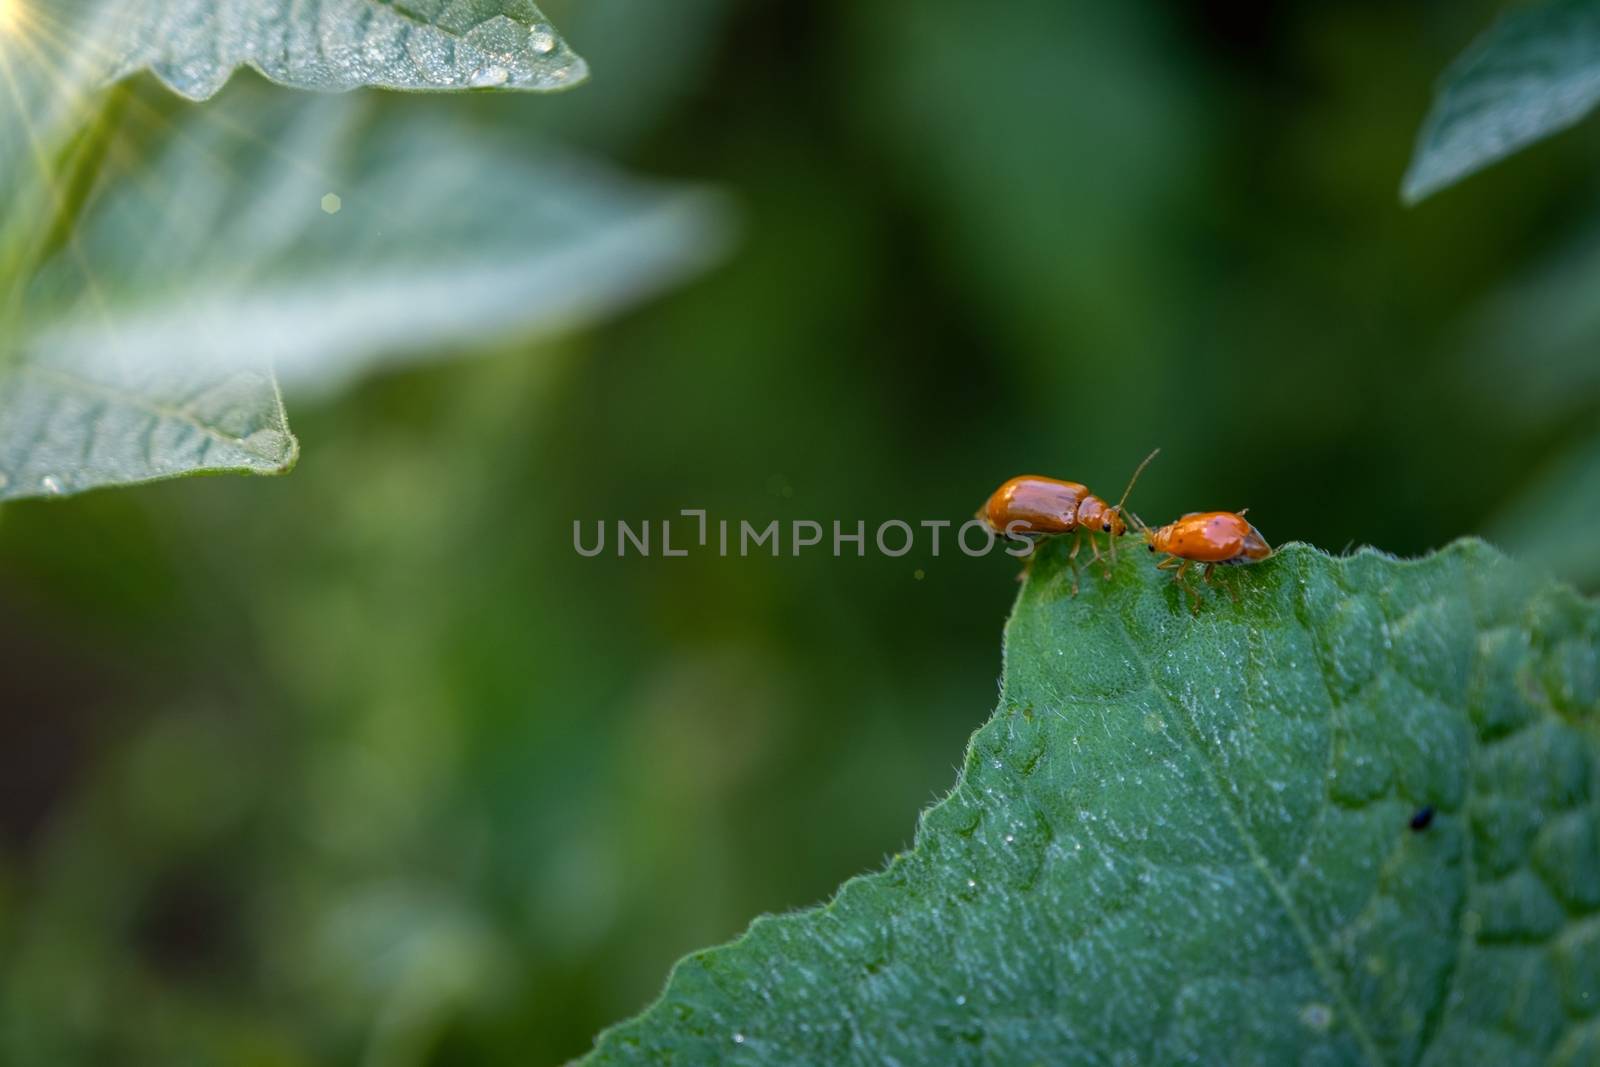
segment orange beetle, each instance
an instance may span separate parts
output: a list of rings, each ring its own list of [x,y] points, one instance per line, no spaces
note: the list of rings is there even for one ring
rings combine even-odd
[[[1115,561],[1115,539],[1126,532],[1123,505],[1142,471],[1161,450],[1157,449],[1150,453],[1135,471],[1119,503],[1112,506],[1089,491],[1085,485],[1038,475],[1021,475],[1008,480],[992,494],[978,515],[996,534],[1036,539],[1067,534],[1079,534],[1068,556],[1074,567],[1074,595],[1077,591],[1076,560],[1084,533],[1088,533],[1094,561],[1102,560],[1093,532],[1097,530],[1107,534],[1111,561]],[[1106,564],[1105,577],[1110,578],[1110,568]]]
[[[1199,596],[1184,581],[1185,572],[1195,563],[1204,563],[1203,580],[1210,584],[1214,569],[1219,565],[1239,565],[1253,563],[1269,558],[1274,552],[1257,529],[1244,518],[1248,508],[1236,513],[1221,511],[1186,514],[1178,520],[1154,530],[1144,526],[1142,531],[1151,553],[1166,552],[1167,558],[1157,565],[1159,570],[1177,566],[1174,578],[1192,598],[1194,609],[1198,610]]]

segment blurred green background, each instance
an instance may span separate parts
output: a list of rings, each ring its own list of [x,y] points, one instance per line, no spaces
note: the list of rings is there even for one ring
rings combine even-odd
[[[0,526],[0,1062],[23,1064],[555,1063],[583,1053],[596,1030],[643,1007],[683,952],[736,935],[756,913],[808,905],[910,841],[917,811],[951,784],[964,742],[992,707],[1015,565],[1005,557],[828,558],[579,559],[571,545],[572,519],[665,519],[690,506],[732,519],[964,519],[1005,476],[1029,470],[1082,480],[1112,497],[1151,446],[1164,446],[1133,500],[1145,519],[1244,504],[1269,539],[1414,552],[1482,532],[1592,589],[1600,585],[1600,239],[1600,143],[1591,124],[1407,211],[1396,192],[1434,77],[1492,16],[1495,5],[1061,3],[775,3],[552,0],[546,10],[596,69],[592,84],[562,96],[391,101],[503,134],[559,135],[638,173],[720,185],[738,208],[741,236],[722,267],[600,328],[371,379],[336,397],[289,398],[305,459],[284,480],[204,479],[5,509]]]

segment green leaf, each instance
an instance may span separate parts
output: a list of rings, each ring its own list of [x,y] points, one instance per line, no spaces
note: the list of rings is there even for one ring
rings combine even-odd
[[[72,242],[33,279],[26,299],[27,315],[0,357],[0,499],[68,492],[204,469],[282,470],[294,457],[273,381],[310,392],[335,388],[380,364],[567,328],[647,296],[711,263],[725,245],[722,203],[702,192],[652,187],[551,147],[532,153],[441,121],[416,121],[372,98],[286,94],[243,82],[206,108],[161,115],[158,95],[128,109],[147,118],[148,143],[118,144],[111,157],[135,159],[90,207]],[[155,419],[155,413],[181,412],[188,428]]]
[[[1411,563],[1366,550],[1342,559],[1296,544],[1260,565],[1223,570],[1197,614],[1144,552],[1125,553],[1111,583],[1088,578],[1074,599],[1059,542],[1035,566],[1008,625],[1002,695],[996,715],[974,736],[954,792],[922,816],[914,846],[879,873],[851,880],[825,908],[758,920],[739,941],[683,959],[654,1007],[602,1035],[588,1063],[848,1064],[1267,1063],[1595,1063],[1600,1043],[1600,610],[1564,587],[1528,575],[1480,542],[1467,542]],[[1424,807],[1436,810],[1425,830],[1410,825]]]
[[[225,472],[279,474],[293,467],[299,448],[288,427],[275,381],[267,369],[168,376],[134,368],[119,369],[110,361],[77,368],[62,362],[29,361],[0,373],[0,500],[64,495],[105,485],[138,483],[182,475]]]
[[[58,59],[93,57],[101,80],[110,81],[147,69],[173,90],[195,101],[212,97],[240,67],[252,67],[274,81],[294,88],[339,91],[363,87],[414,90],[479,88],[549,90],[570,88],[586,78],[587,68],[530,0],[8,0],[16,9],[8,36],[25,42],[27,51]]]
[[[1600,102],[1600,0],[1558,0],[1506,13],[1444,73],[1437,88],[1435,101],[1421,132],[1402,189],[1403,198],[1411,204],[1539,140],[1576,124]]]
[[[62,202],[61,147],[102,109],[97,89],[145,69],[181,95],[200,101],[216,94],[239,67],[248,66],[282,84],[302,89],[341,90],[370,87],[410,90],[504,89],[566,89],[587,79],[587,67],[529,0],[28,0],[0,0],[0,231],[0,298],[27,264],[31,227],[73,205]]]

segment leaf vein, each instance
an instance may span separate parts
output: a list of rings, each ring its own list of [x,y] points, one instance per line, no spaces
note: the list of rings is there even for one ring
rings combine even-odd
[[[1143,671],[1153,692],[1167,704],[1184,726],[1182,741],[1198,763],[1208,786],[1217,797],[1231,827],[1254,867],[1282,908],[1313,967],[1346,1018],[1367,1061],[1375,1067],[1382,1067],[1386,1062],[1334,968],[1314,938],[1307,922],[1296,906],[1285,885],[1273,869],[1258,841],[1240,815],[1217,775],[1192,712],[1160,685],[1153,667],[1140,649],[1125,619],[1117,615],[1133,658]]]
[[[218,441],[243,450],[262,459],[275,460],[276,456],[252,447],[246,439],[229,434],[211,425],[187,408],[164,405],[138,393],[77,377],[59,370],[46,368],[31,364],[24,364],[14,371],[59,387],[127,406],[135,410],[183,424]]]

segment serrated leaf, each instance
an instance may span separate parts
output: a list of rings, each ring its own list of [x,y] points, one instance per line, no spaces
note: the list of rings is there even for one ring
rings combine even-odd
[[[1036,564],[1008,625],[1003,689],[998,712],[974,737],[955,790],[922,816],[914,847],[879,873],[849,881],[825,908],[757,920],[741,940],[682,960],[653,1008],[601,1036],[589,1064],[739,1063],[828,1064],[1291,1063],[1450,1064],[1593,1063],[1600,1047],[1594,1012],[1600,997],[1600,610],[1567,589],[1529,576],[1480,543],[1470,541],[1412,563],[1365,550],[1347,559],[1292,545],[1264,564],[1222,572],[1212,590],[1197,615],[1144,552],[1125,554],[1112,583],[1089,580],[1073,599],[1059,543]]]
[[[54,57],[93,58],[100,81],[112,81],[146,69],[175,91],[195,101],[211,97],[242,67],[251,67],[272,80],[294,88],[335,91],[366,87],[411,90],[484,89],[563,90],[584,81],[588,69],[530,0],[96,0],[7,0],[6,36],[35,53]]]
[[[552,147],[532,154],[438,121],[417,122],[356,96],[297,96],[241,84],[203,111],[186,113],[173,129],[155,121],[151,154],[112,181],[85,218],[75,240],[33,281],[16,354],[0,364],[0,426],[32,428],[0,435],[0,498],[41,494],[40,469],[69,491],[178,473],[177,455],[106,452],[124,437],[81,417],[43,417],[42,410],[66,410],[71,400],[20,384],[85,379],[135,388],[150,380],[181,393],[238,377],[318,391],[336,387],[380,363],[570,327],[652,293],[714,261],[726,231],[720,202],[699,191],[668,190],[641,183]],[[279,413],[274,392],[258,391],[257,423]]]
[[[1402,197],[1411,204],[1537,141],[1578,123],[1600,102],[1600,0],[1561,0],[1507,12],[1444,73],[1437,88],[1433,107],[1424,124],[1402,185]]]

